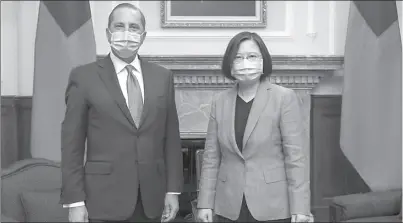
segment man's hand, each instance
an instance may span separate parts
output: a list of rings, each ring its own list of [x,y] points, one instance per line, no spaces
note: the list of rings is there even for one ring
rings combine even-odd
[[[165,206],[162,214],[161,221],[162,222],[168,222],[174,220],[179,209],[179,206],[178,195],[174,194],[166,194],[165,199]]]
[[[294,214],[293,213],[291,221],[292,223],[309,222],[314,222],[314,219],[312,214],[310,215]]]
[[[86,207],[87,206],[80,206],[76,207],[73,207],[69,208],[69,222],[88,222],[88,213]]]
[[[212,209],[199,209],[197,215],[197,219],[202,222],[213,222],[213,213]]]

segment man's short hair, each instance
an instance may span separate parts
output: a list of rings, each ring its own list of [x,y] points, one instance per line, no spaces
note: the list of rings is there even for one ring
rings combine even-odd
[[[224,76],[232,80],[236,79],[232,76],[231,71],[234,59],[238,53],[239,47],[242,42],[246,40],[253,40],[258,46],[262,55],[263,63],[263,73],[261,77],[261,80],[266,77],[270,76],[272,72],[272,59],[270,54],[264,42],[260,36],[255,33],[246,31],[236,34],[230,41],[223,57],[222,65],[221,70]]]
[[[128,3],[121,3],[114,8],[109,15],[108,20],[108,28],[110,28],[110,26],[113,20],[113,15],[116,10],[122,8],[129,8],[139,12],[141,15],[141,21],[144,29],[145,31],[146,22],[145,17],[141,10],[139,8],[132,4]]]

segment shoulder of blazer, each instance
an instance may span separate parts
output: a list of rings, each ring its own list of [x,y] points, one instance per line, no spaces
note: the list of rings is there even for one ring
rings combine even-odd
[[[99,62],[97,61],[94,62],[85,64],[75,67],[74,67],[70,73],[70,75],[69,79],[80,83],[87,82],[87,80],[89,81],[91,80],[87,78],[90,78],[97,74],[97,70],[99,69],[97,63]]]
[[[282,86],[276,84],[270,83],[271,91],[271,92],[275,92],[275,93],[280,95],[289,94],[294,91],[293,89]]]
[[[144,71],[144,67],[146,70],[147,68],[152,70],[153,72],[158,73],[165,73],[169,74],[172,73],[171,70],[168,69],[158,64],[150,62],[146,60],[140,56],[139,55],[139,59],[142,67],[142,71]]]
[[[98,67],[98,64],[103,63],[104,63],[105,60],[107,60],[107,58],[103,58],[101,59],[97,59],[96,61],[89,63],[77,66],[78,67],[73,68],[73,71],[76,72],[85,72],[91,70],[92,70]]]
[[[231,97],[231,95],[236,93],[236,86],[233,87],[229,89],[227,89],[223,91],[218,92],[214,94],[213,93],[212,99],[212,103],[220,104],[226,100]]]
[[[297,96],[296,92],[293,89],[289,88],[274,84],[271,84],[272,87],[271,88],[270,93],[272,97],[277,98],[280,103],[283,103],[284,101],[288,101]]]

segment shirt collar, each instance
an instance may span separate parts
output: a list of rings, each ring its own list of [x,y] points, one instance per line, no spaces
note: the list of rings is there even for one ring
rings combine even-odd
[[[116,73],[120,73],[128,64],[120,59],[112,52],[110,52],[110,57],[115,69]],[[141,72],[140,62],[137,54],[135,58],[130,64],[137,70],[135,71]]]

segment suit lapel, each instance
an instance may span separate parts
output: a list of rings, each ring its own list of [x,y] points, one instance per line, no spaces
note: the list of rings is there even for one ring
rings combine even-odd
[[[225,109],[224,107],[225,113],[223,114],[229,114],[229,116],[230,120],[226,120],[224,124],[228,125],[227,126],[227,136],[229,140],[230,144],[230,148],[233,148],[236,153],[241,157],[244,158],[238,147],[237,142],[236,144],[235,127],[235,112],[236,106],[237,90],[237,86],[233,88],[228,92],[228,100],[225,100]]]
[[[250,111],[245,129],[243,140],[243,150],[247,149],[246,148],[247,141],[249,140],[250,136],[254,129],[261,115],[269,100],[270,95],[269,95],[267,91],[271,89],[271,85],[268,79],[263,81],[262,81],[258,88],[257,92]]]
[[[131,127],[135,127],[135,124],[132,118],[124,97],[119,84],[115,69],[109,55],[108,56],[98,62],[98,64],[100,68],[98,73],[105,85],[112,98],[113,98],[117,105],[119,107],[123,114],[131,125]]]
[[[151,88],[152,76],[153,76],[152,73],[151,68],[149,63],[141,59],[139,55],[139,58],[141,66],[141,72],[143,77],[144,89],[144,102],[141,117],[140,123],[138,127],[139,128],[143,125],[146,119],[148,113],[150,101],[150,93],[152,93],[153,92]]]

